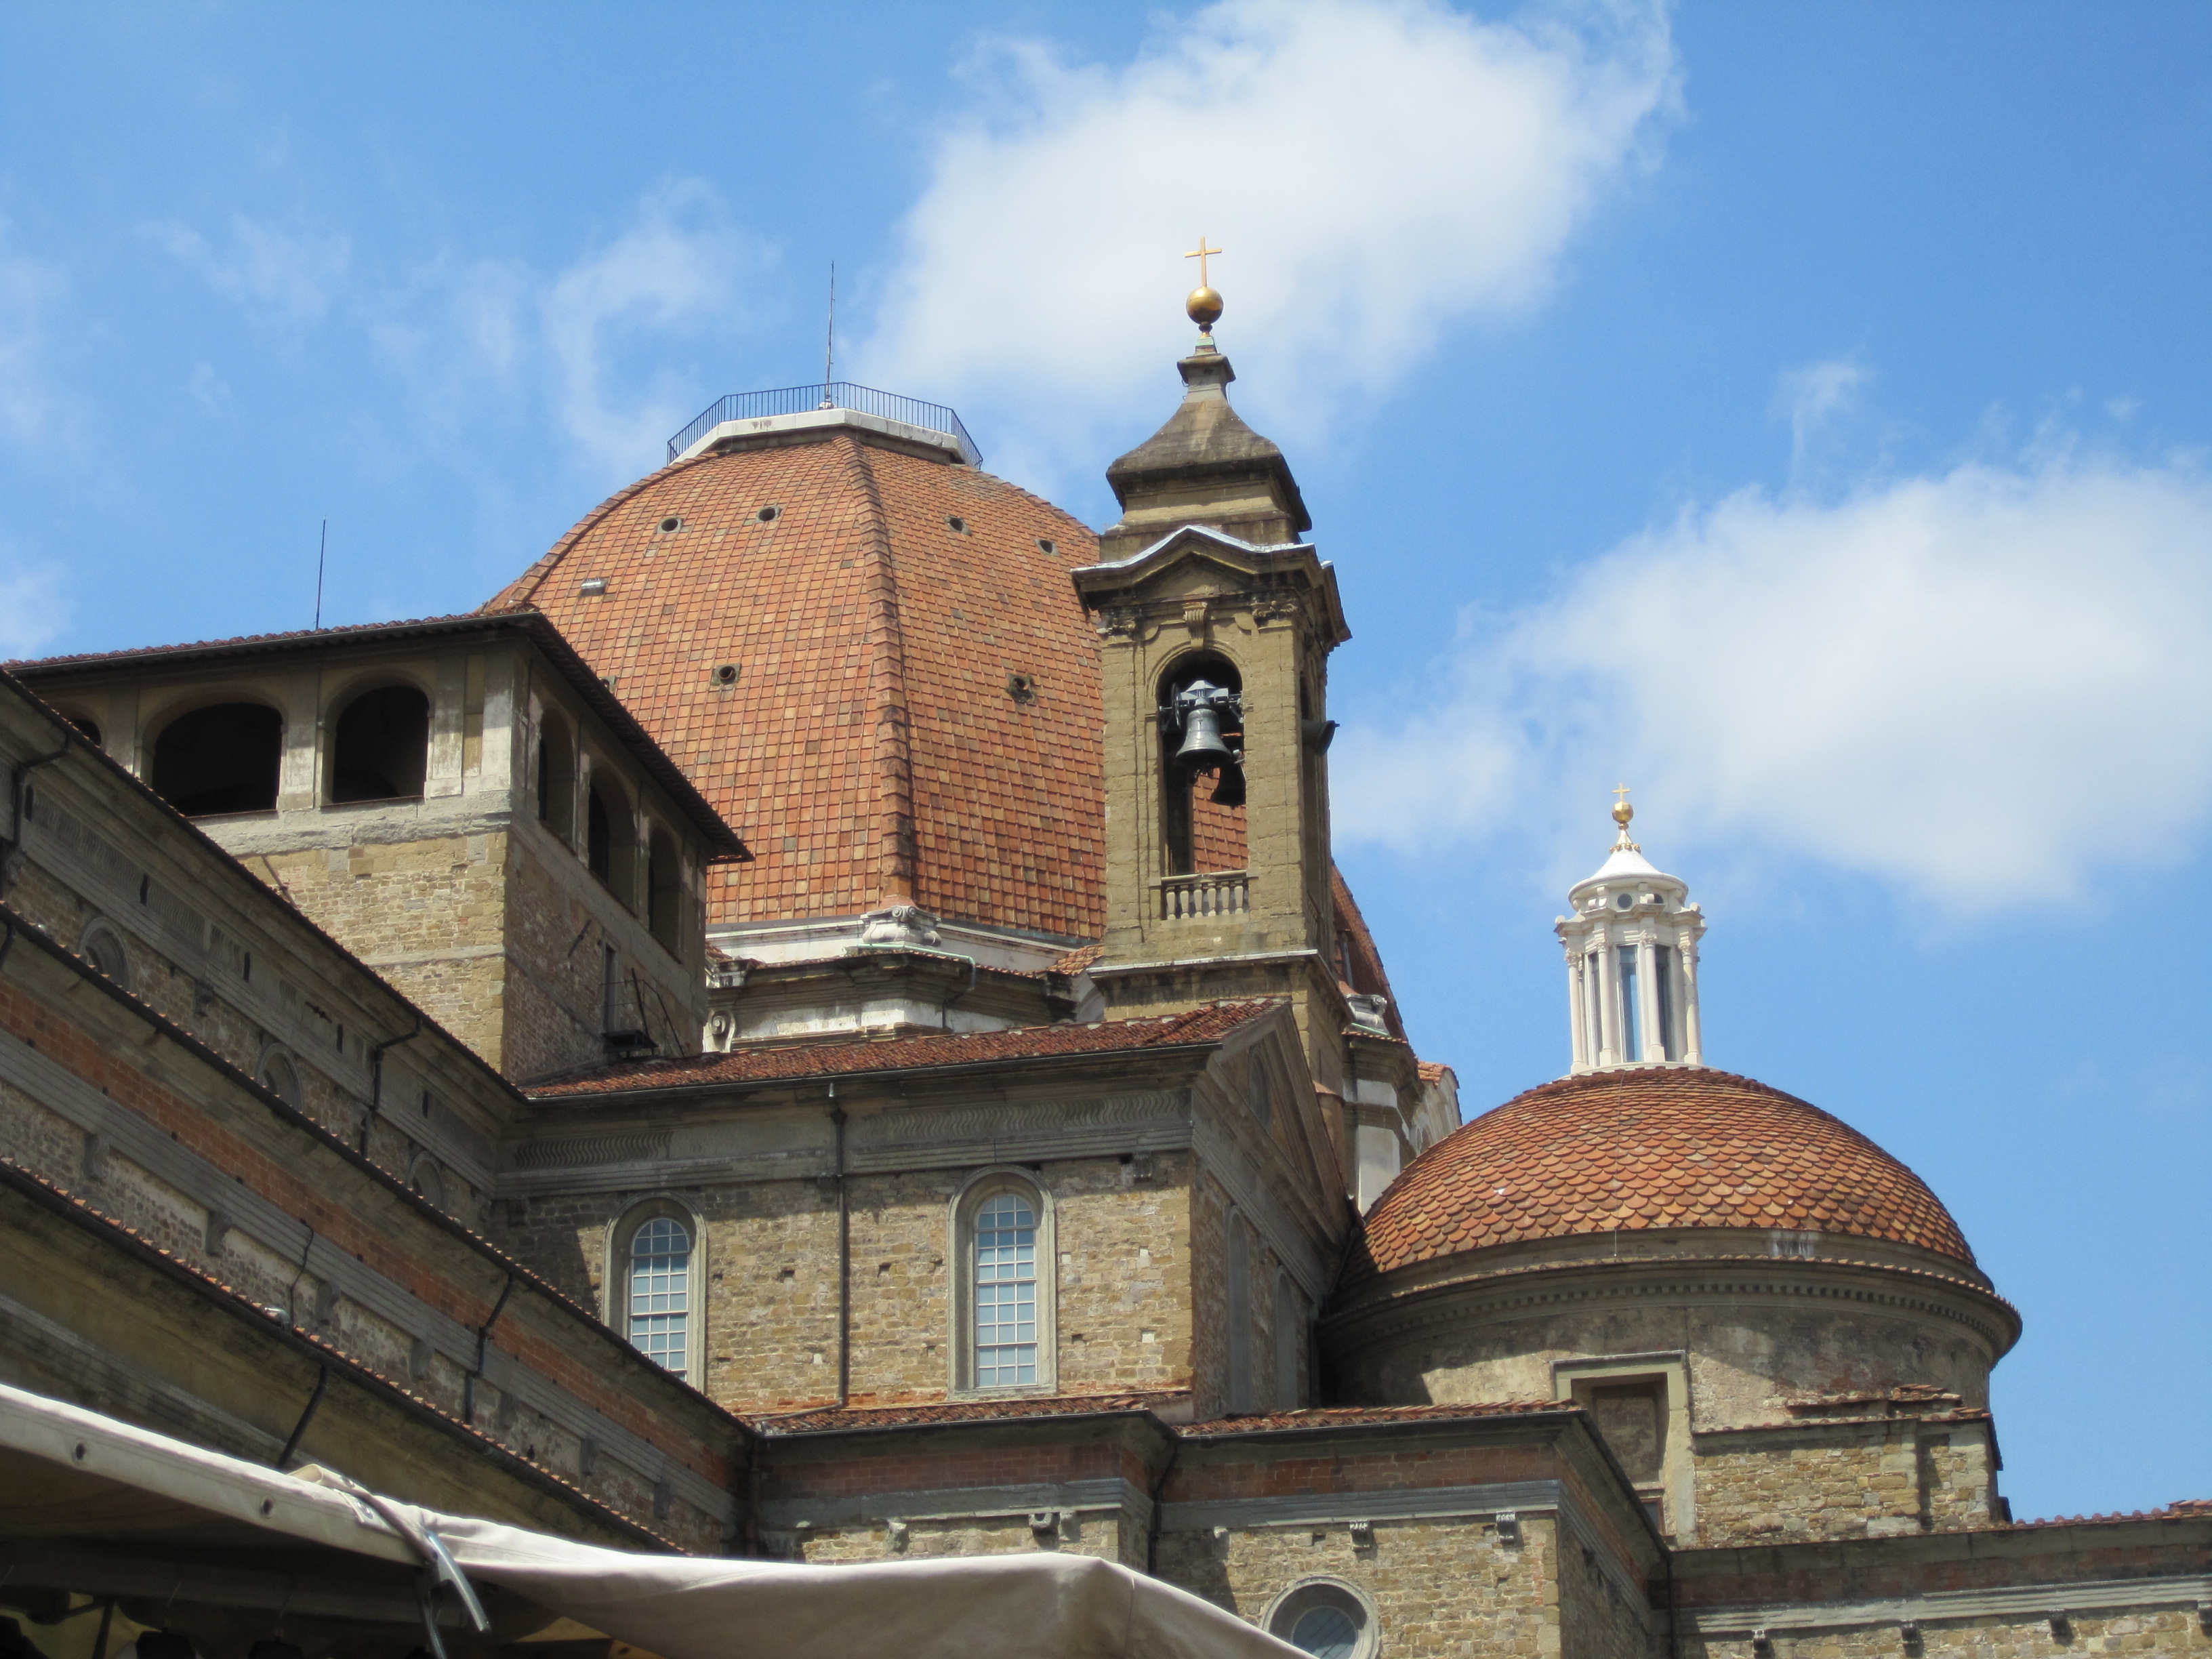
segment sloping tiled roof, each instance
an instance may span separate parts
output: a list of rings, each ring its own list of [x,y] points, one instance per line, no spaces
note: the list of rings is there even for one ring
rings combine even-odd
[[[998,1061],[1102,1054],[1210,1044],[1285,1006],[1273,998],[1210,1003],[1181,1014],[1164,1018],[1019,1028],[997,1031],[755,1048],[609,1067],[550,1081],[526,1091],[534,1098],[551,1098],[643,1090],[706,1087],[878,1072],[961,1067]]]
[[[1439,1421],[1573,1412],[1581,1409],[1571,1401],[1545,1401],[1330,1407],[1236,1416],[1190,1424],[1178,1431],[1188,1437],[1207,1437],[1243,1433],[1382,1425],[1411,1422]]]
[[[1387,1189],[1365,1219],[1366,1268],[1378,1273],[1493,1245],[1601,1232],[1711,1227],[1814,1231],[1887,1240],[1972,1263],[1972,1253],[1948,1210],[1910,1170],[1847,1125],[1807,1103],[1751,1079],[1706,1069],[1652,1069],[1593,1073],[1537,1087],[1458,1129],[1415,1161]]]
[[[711,923],[854,914],[908,898],[939,915],[1087,940],[1100,934],[1103,797],[1098,646],[1066,573],[1095,556],[1097,538],[1077,520],[986,472],[865,442],[844,428],[817,441],[703,455],[660,470],[605,501],[486,608],[531,605],[548,613],[720,811],[745,833],[757,862],[720,873],[709,887]],[[591,577],[607,583],[603,596],[580,592]],[[726,687],[713,677],[726,664],[738,675]]]
[[[796,1433],[1026,1419],[1152,1410],[1187,1402],[1188,1395],[1124,1393],[1113,1395],[1034,1396],[986,1401],[924,1402],[888,1407],[825,1407],[816,1410],[744,1418],[749,1427],[768,1433]]]
[[[1341,959],[1336,966],[1340,977],[1357,993],[1383,995],[1388,1000],[1384,1013],[1385,1024],[1392,1035],[1402,1040],[1405,1036],[1404,1026],[1377,947],[1340,870],[1331,865],[1332,895],[1335,925],[1341,945]]]

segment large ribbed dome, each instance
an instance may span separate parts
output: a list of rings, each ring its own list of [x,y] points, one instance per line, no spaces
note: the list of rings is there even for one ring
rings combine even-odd
[[[1947,1208],[1909,1169],[1842,1121],[1802,1100],[1743,1077],[1699,1068],[1650,1068],[1593,1073],[1537,1087],[1458,1129],[1410,1165],[1379,1198],[1366,1220],[1367,1252],[1376,1273],[1499,1245],[1607,1232],[1715,1228],[1813,1231],[1854,1236],[1913,1247],[1971,1264],[1973,1254]]]
[[[530,605],[544,611],[750,845],[757,861],[720,871],[710,891],[710,925],[861,914],[897,894],[942,917],[1074,939],[1101,932],[1101,695],[1097,641],[1066,574],[1096,556],[1097,537],[1074,518],[980,470],[831,426],[801,441],[705,453],[666,466],[606,501],[486,608]]]

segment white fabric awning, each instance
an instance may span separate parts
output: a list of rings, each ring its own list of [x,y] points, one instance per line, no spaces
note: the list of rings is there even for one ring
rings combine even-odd
[[[71,1405],[0,1385],[0,1584],[167,1600],[180,1613],[195,1605],[252,1614],[409,1623],[416,1619],[424,1551],[408,1534],[435,1535],[478,1591],[508,1641],[555,1614],[672,1659],[1297,1659],[1298,1652],[1208,1602],[1115,1564],[1063,1553],[822,1565],[622,1552],[331,1488],[179,1442]],[[438,1620],[449,1641],[464,1638],[458,1596],[441,1595]]]

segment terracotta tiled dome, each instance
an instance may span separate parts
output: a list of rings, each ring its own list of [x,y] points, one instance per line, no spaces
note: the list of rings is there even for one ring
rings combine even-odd
[[[811,441],[700,455],[665,467],[604,502],[485,609],[528,605],[544,611],[750,846],[757,861],[720,872],[710,890],[710,923],[860,914],[904,884],[913,902],[941,916],[1085,939],[1099,933],[1103,785],[1097,737],[1103,726],[1097,638],[1071,587],[1068,568],[1097,557],[1097,536],[1076,520],[991,474],[834,432]]]
[[[1408,1166],[1377,1201],[1366,1219],[1368,1255],[1377,1273],[1487,1247],[1612,1231],[1710,1228],[1779,1229],[1857,1236],[1912,1247],[1972,1264],[1973,1255],[1949,1212],[1918,1176],[1861,1134],[1810,1103],[1746,1078],[1710,1070],[1649,1068],[1590,1073],[1537,1087],[1462,1127]]]

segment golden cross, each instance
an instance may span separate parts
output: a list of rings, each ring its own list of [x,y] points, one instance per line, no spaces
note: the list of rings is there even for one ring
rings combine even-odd
[[[1207,247],[1206,237],[1201,234],[1199,248],[1185,253],[1184,258],[1198,258],[1200,262],[1200,287],[1210,286],[1207,271],[1206,261],[1209,255],[1218,255],[1224,251],[1218,247]]]
[[[1613,791],[1620,800],[1625,800],[1630,791],[1630,786],[1619,786]]]

